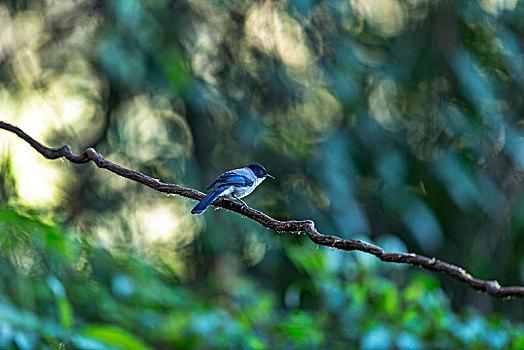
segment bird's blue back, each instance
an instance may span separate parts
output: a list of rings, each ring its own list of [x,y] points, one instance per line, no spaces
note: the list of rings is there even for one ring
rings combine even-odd
[[[247,186],[249,187],[253,185],[255,178],[251,170],[244,168],[237,169],[225,173],[216,178],[211,185],[207,187],[207,191],[212,188],[217,188],[223,186]]]

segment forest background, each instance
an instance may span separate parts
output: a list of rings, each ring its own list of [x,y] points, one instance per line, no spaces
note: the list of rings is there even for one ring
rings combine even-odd
[[[449,1],[408,0],[170,1],[111,0],[51,1],[18,0],[0,2],[0,120],[14,124],[51,148],[68,144],[78,153],[91,146],[110,161],[170,183],[203,191],[219,173],[255,162],[262,163],[277,180],[266,180],[246,201],[252,207],[278,219],[313,219],[320,232],[377,244],[388,251],[414,252],[459,265],[478,278],[496,280],[502,285],[524,285],[524,149],[522,119],[524,112],[524,2],[515,0]],[[74,165],[67,161],[47,160],[16,136],[0,129],[0,348],[16,349],[69,348],[93,349],[246,348],[352,348],[375,349],[524,348],[524,309],[521,299],[502,300],[476,291],[451,278],[414,267],[385,263],[370,255],[315,246],[305,234],[272,231],[231,211],[210,209],[201,217],[189,214],[196,201],[161,193],[88,164]]]

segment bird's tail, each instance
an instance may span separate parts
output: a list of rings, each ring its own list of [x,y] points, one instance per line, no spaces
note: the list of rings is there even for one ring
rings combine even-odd
[[[223,193],[223,191],[217,191],[215,190],[211,192],[204,198],[192,209],[191,213],[194,214],[200,214],[204,212],[212,203],[215,199]]]

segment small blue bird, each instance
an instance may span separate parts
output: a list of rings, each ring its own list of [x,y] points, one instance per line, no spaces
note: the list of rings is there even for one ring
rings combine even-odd
[[[247,207],[246,203],[240,199],[248,195],[260,184],[268,177],[274,179],[274,177],[268,174],[265,168],[261,165],[257,163],[253,163],[243,168],[231,170],[220,175],[214,181],[207,189],[212,191],[194,207],[191,212],[193,214],[201,214],[209,207],[216,198],[220,196],[238,200],[243,203],[243,207]]]

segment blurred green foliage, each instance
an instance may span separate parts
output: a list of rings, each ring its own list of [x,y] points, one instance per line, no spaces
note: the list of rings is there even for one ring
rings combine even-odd
[[[265,182],[246,203],[279,219],[313,219],[321,232],[374,242],[391,251],[413,251],[461,265],[478,278],[497,279],[502,285],[524,284],[524,217],[522,116],[524,112],[524,2],[515,0],[358,0],[218,1],[64,0],[60,1],[8,0],[0,3],[0,101],[3,120],[15,124],[52,147],[70,143],[75,151],[94,146],[106,159],[165,181],[203,190],[221,172],[257,161],[278,179]],[[0,238],[1,274],[0,347],[27,349],[58,346],[61,340],[67,348],[358,348],[373,349],[524,348],[521,300],[502,301],[477,293],[449,278],[380,262],[369,256],[314,247],[304,236],[271,232],[231,212],[209,210],[202,216],[189,215],[193,202],[160,194],[91,166],[46,161],[19,139],[0,133]]]
[[[180,283],[176,274],[159,272],[153,260],[138,249],[121,254],[117,254],[57,224],[49,224],[11,210],[1,210],[0,215],[1,228],[0,285],[0,348],[5,349],[56,349],[61,342],[66,348],[93,349],[141,349],[164,348],[197,349],[220,348],[261,349],[280,348],[342,348],[387,349],[467,348],[518,349],[524,345],[524,325],[517,326],[499,317],[484,317],[472,309],[460,316],[451,310],[449,300],[440,288],[436,279],[419,272],[401,287],[389,278],[402,272],[403,268],[377,262],[371,265],[347,259],[344,252],[314,249],[310,244],[288,246],[286,250],[292,264],[304,273],[287,292],[283,303],[278,293],[264,286],[248,273],[211,275],[199,282],[198,286]],[[303,308],[301,299],[310,299]]]

